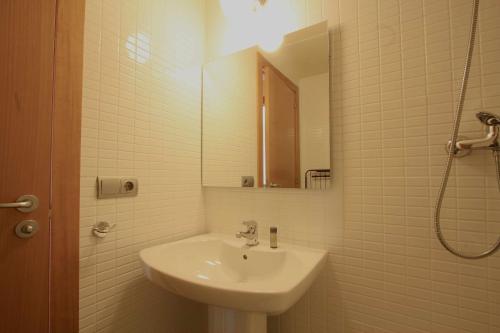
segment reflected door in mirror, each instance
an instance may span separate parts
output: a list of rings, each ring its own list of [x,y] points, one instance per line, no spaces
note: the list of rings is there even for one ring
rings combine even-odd
[[[264,177],[260,183],[267,187],[276,187],[293,188],[300,187],[300,171],[298,109],[298,87],[274,67],[261,58],[262,68],[263,106],[263,117],[265,117],[265,121],[263,121],[261,130],[263,137],[262,142],[264,143],[262,155],[265,159],[260,167],[266,170],[262,173]]]

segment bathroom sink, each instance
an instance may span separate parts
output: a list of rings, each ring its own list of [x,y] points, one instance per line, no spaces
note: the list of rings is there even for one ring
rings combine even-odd
[[[244,240],[225,235],[215,234],[205,234],[145,249],[140,252],[146,276],[153,282],[171,292],[202,303],[249,312],[273,315],[282,313],[291,307],[306,292],[325,264],[326,251],[306,248],[280,243],[278,249],[272,249],[265,243],[250,247],[246,245]]]

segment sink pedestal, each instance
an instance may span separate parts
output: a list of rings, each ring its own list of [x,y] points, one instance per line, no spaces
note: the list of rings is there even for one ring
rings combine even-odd
[[[259,313],[245,312],[209,305],[208,310],[209,320],[209,333],[267,333],[267,315],[264,313]]]

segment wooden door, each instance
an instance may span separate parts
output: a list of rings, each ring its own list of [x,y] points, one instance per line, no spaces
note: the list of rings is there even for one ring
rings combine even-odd
[[[79,155],[80,135],[81,93],[81,69],[83,30],[83,1],[78,0],[69,4],[68,0],[0,0],[0,144],[0,203],[14,203],[21,195],[35,195],[39,201],[38,208],[31,212],[21,212],[14,208],[0,208],[0,332],[16,333],[77,332],[76,324],[78,267],[78,203]],[[33,220],[38,223],[38,231],[29,238],[20,238],[14,231],[19,222]],[[70,215],[64,210],[71,210]]]
[[[11,208],[0,209],[0,310],[0,332],[48,332],[49,318],[49,249],[50,235],[49,214],[50,180],[51,120],[53,88],[53,73],[55,22],[55,1],[9,0],[0,2],[0,38],[2,42],[0,62],[0,109],[2,114],[0,124],[0,203],[14,202],[22,195],[32,194],[39,198],[39,207],[33,213],[23,213]],[[40,229],[31,239],[19,239],[14,232],[16,224],[24,220],[37,220]]]
[[[263,72],[264,76],[263,91],[266,119],[266,170],[268,187],[296,188],[300,187],[300,167],[299,144],[298,103],[298,88],[285,76],[269,63],[263,67]]]

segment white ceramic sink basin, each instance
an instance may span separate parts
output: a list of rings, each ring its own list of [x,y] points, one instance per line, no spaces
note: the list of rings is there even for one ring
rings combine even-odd
[[[249,312],[271,314],[278,314],[287,310],[305,293],[321,270],[326,260],[326,251],[281,244],[278,249],[271,249],[265,242],[253,247],[246,246],[244,240],[234,238],[230,236],[217,234],[205,234],[186,239],[149,248],[140,252],[140,257],[143,262],[146,276],[153,282],[174,293],[204,303]]]

